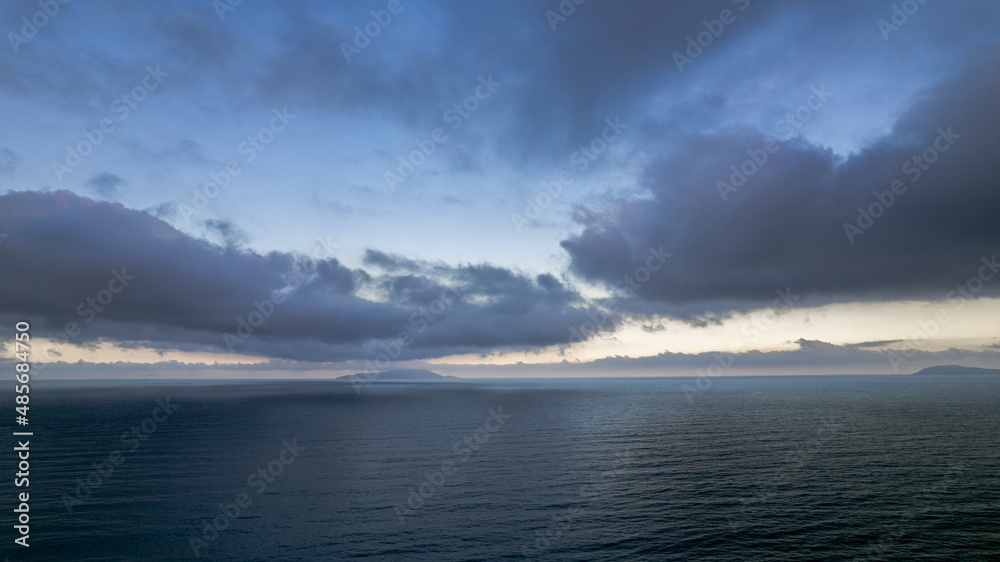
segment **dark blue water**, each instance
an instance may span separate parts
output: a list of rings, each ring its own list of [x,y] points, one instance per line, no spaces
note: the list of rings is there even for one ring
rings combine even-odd
[[[498,381],[440,384],[375,384],[358,396],[349,384],[302,382],[56,388],[39,381],[31,393],[30,548],[13,547],[14,461],[10,446],[2,457],[5,553],[12,560],[181,560],[195,557],[212,560],[825,560],[1000,560],[1000,377],[849,377],[722,378],[691,401],[682,389],[691,379]],[[11,408],[2,426],[12,446]],[[169,396],[169,414],[157,409]]]

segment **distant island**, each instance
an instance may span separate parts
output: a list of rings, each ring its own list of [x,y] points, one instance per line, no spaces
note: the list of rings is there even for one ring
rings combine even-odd
[[[333,380],[362,381],[430,381],[461,380],[460,377],[452,376],[444,376],[425,369],[396,369],[377,373],[360,373],[338,377]]]
[[[988,369],[971,367],[967,367],[956,365],[941,365],[922,369],[912,375],[1000,375],[1000,369]]]

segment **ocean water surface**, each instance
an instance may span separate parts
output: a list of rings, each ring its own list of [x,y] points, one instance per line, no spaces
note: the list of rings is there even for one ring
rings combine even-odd
[[[479,380],[450,383],[375,383],[356,393],[351,384],[313,381],[202,383],[35,383],[31,396],[30,549],[12,546],[12,532],[4,548],[11,560],[493,560],[1000,560],[1000,377],[982,376],[721,377],[694,394],[694,379]],[[5,498],[14,498],[15,459],[3,454]],[[3,424],[8,436],[19,429],[9,415]],[[15,519],[8,504],[8,530]]]

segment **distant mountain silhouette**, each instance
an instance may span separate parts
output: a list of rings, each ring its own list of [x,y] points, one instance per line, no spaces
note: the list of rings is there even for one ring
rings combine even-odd
[[[913,374],[916,375],[1000,375],[1000,369],[988,369],[971,367],[967,367],[956,365],[941,365],[923,369]]]
[[[360,373],[353,375],[347,375],[335,378],[335,380],[356,380],[365,381],[369,380],[380,381],[399,381],[448,380],[460,380],[460,377],[450,376],[444,376],[425,369],[396,369],[373,374]]]

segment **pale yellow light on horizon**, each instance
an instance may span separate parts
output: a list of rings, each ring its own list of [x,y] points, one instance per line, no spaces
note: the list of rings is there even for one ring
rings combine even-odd
[[[59,362],[74,363],[81,361],[88,363],[106,363],[121,362],[141,364],[148,364],[172,361],[184,363],[227,364],[253,364],[266,363],[268,359],[264,358],[225,353],[179,351],[175,350],[156,350],[149,348],[120,347],[116,342],[100,342],[91,347],[68,343],[64,344],[43,338],[35,338],[30,341],[29,357],[31,363],[48,363]],[[14,357],[15,342],[11,341],[7,346],[7,357]]]
[[[428,365],[494,365],[583,363],[614,356],[647,357],[666,352],[692,354],[720,351],[787,351],[799,348],[798,339],[816,340],[842,346],[866,342],[887,341],[891,343],[864,348],[874,351],[913,348],[926,351],[939,351],[954,348],[976,351],[997,342],[1000,331],[1000,298],[963,301],[961,310],[952,302],[933,302],[921,301],[839,304],[813,308],[762,310],[736,315],[703,327],[696,327],[674,319],[663,318],[640,322],[628,322],[612,333],[601,334],[587,341],[564,347],[552,346],[538,351],[498,352],[483,356],[478,354],[456,355],[422,361]],[[124,363],[149,364],[172,361],[203,364],[250,365],[266,363],[268,358],[216,352],[195,352],[123,347],[113,342],[101,342],[93,346],[61,344],[39,338],[31,342],[31,362]],[[7,344],[7,357],[14,357],[14,341]],[[642,326],[655,327],[654,331],[644,330]]]
[[[841,346],[860,343],[899,340],[903,341],[865,348],[875,351],[887,349],[915,349],[934,352],[954,348],[977,350],[996,342],[996,335],[1000,333],[1000,298],[963,301],[961,309],[955,303],[919,301],[838,304],[811,308],[783,308],[759,310],[730,317],[718,323],[699,328],[670,318],[627,323],[614,332],[602,334],[587,341],[564,347],[552,346],[538,351],[494,353],[484,357],[477,354],[456,355],[426,360],[430,365],[497,365],[587,362],[614,356],[647,357],[666,352],[692,354],[720,351],[787,351],[799,348],[798,339],[815,340]],[[664,328],[656,331],[643,330],[643,325]]]

